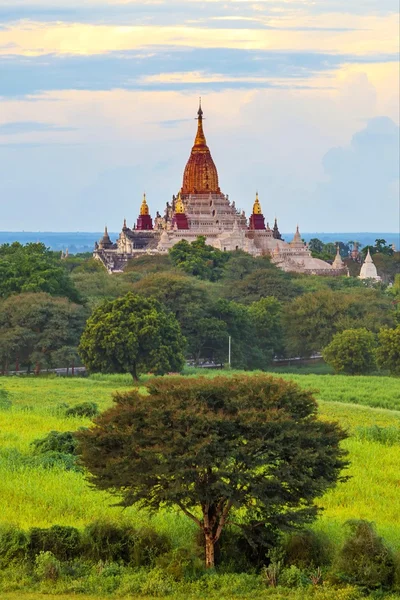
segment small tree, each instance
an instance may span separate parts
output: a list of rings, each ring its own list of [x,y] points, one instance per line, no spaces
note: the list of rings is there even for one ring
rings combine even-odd
[[[374,334],[366,329],[362,329],[349,329],[335,335],[330,343],[323,351],[323,357],[325,361],[335,369],[338,373],[342,372],[354,375],[369,373],[376,366],[375,359],[375,350],[376,344]]]
[[[264,526],[274,530],[292,527],[312,520],[318,511],[313,501],[340,479],[339,473],[345,465],[345,451],[339,448],[339,442],[347,436],[336,424],[317,420],[317,405],[310,392],[301,390],[296,384],[264,375],[251,377],[243,375],[234,377],[198,378],[173,377],[149,379],[145,396],[134,390],[114,396],[115,406],[98,417],[93,427],[77,433],[83,462],[91,473],[91,480],[98,488],[122,495],[121,506],[137,504],[154,510],[162,506],[178,507],[204,532],[206,567],[214,567],[214,547],[227,523],[234,523],[236,509],[241,509],[240,520],[259,528]]]
[[[176,372],[182,369],[184,362],[182,351],[186,341],[182,335],[176,318],[164,309],[158,301],[129,293],[113,301],[107,301],[97,308],[88,320],[79,345],[79,353],[86,367],[93,372],[118,373],[130,373],[136,381],[141,372],[150,371],[160,375],[172,371]]]
[[[381,329],[378,335],[378,347],[376,352],[376,356],[378,365],[381,369],[388,370],[391,374],[400,375],[400,325],[394,329],[385,328]]]

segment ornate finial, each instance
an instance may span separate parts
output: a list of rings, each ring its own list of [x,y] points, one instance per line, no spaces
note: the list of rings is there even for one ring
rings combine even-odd
[[[199,97],[199,103],[198,116],[199,119],[202,119],[203,112],[202,110],[201,101],[201,97]]]
[[[144,192],[143,197],[143,198],[140,210],[140,215],[142,216],[149,215],[149,210],[146,199],[146,195]]]
[[[253,214],[262,214],[262,211],[261,206],[259,201],[258,192],[256,192],[256,198],[253,207]]]
[[[178,196],[175,205],[175,214],[184,214],[185,212],[184,204],[183,203],[181,198],[181,194],[179,191]]]
[[[107,225],[105,225],[104,236],[107,237],[108,235],[108,230]]]
[[[127,227],[126,218],[124,218],[123,225],[123,229],[126,229]]]

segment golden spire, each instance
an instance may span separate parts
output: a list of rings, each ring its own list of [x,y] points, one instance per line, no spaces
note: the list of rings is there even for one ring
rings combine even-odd
[[[181,198],[181,194],[179,191],[178,196],[175,205],[175,214],[184,214],[185,212],[184,205]]]
[[[256,198],[253,207],[253,214],[262,214],[262,211],[261,206],[259,201],[258,192],[256,192]]]
[[[149,215],[149,209],[146,200],[146,194],[144,193],[142,202],[140,210],[140,215],[143,216]]]
[[[206,139],[203,130],[202,123],[203,117],[203,113],[201,105],[201,97],[200,97],[199,101],[198,118],[197,116],[198,125],[197,132],[194,145],[197,146],[206,146]]]

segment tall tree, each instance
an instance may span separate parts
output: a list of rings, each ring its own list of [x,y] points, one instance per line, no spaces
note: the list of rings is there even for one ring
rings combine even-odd
[[[114,396],[115,406],[97,418],[93,427],[78,433],[83,462],[90,471],[92,483],[100,489],[119,494],[123,506],[137,505],[157,509],[163,506],[179,507],[204,533],[206,567],[214,567],[214,546],[227,523],[233,524],[239,510],[241,522],[257,523],[257,527],[289,528],[311,520],[317,515],[315,500],[340,479],[340,472],[345,465],[345,452],[338,445],[347,435],[335,424],[317,419],[317,405],[310,392],[301,390],[296,384],[266,376],[251,377],[243,375],[234,377],[149,379],[145,396],[135,390]]]
[[[203,236],[199,236],[196,241],[189,243],[185,239],[174,245],[169,252],[169,256],[173,264],[183,270],[187,273],[209,281],[216,281],[222,277],[223,273],[223,268],[230,256],[229,254],[206,244],[206,238]]]
[[[160,375],[170,371],[176,372],[182,369],[184,362],[183,352],[185,341],[176,318],[170,313],[155,299],[149,299],[130,293],[113,301],[107,301],[97,308],[88,320],[80,342],[79,353],[85,365],[91,372],[118,373],[130,373],[136,381],[140,373],[150,371]]]
[[[336,334],[328,346],[323,351],[323,357],[326,363],[332,366],[337,373],[347,373],[353,375],[357,375],[366,374],[372,371],[376,366],[375,356],[376,340],[374,334],[363,328],[358,329],[349,329]]]

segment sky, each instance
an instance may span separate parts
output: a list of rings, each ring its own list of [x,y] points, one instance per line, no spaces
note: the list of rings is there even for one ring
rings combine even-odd
[[[265,217],[270,223],[277,216],[281,231],[294,231],[298,223],[303,232],[399,231],[399,49],[397,0],[0,0],[0,231],[100,231],[106,223],[110,231],[119,231],[125,217],[129,226],[134,225],[144,191],[153,215],[181,188],[183,171],[195,136],[198,98],[202,96],[205,135],[219,173],[221,190],[249,215],[257,190]]]

